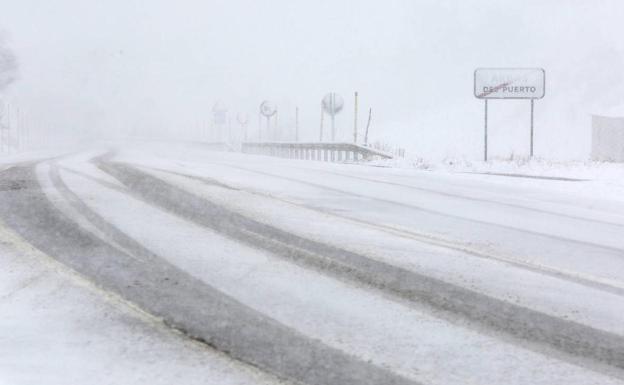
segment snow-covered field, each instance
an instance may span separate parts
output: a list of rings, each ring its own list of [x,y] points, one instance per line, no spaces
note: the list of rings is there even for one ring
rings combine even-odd
[[[528,326],[535,318],[580,330],[579,340],[599,343],[601,336],[611,336],[610,352],[622,352],[624,301],[624,199],[621,194],[620,164],[553,165],[542,162],[445,165],[422,169],[417,166],[385,162],[370,164],[332,164],[207,151],[201,144],[155,144],[86,151],[36,163],[33,170],[45,200],[78,229],[140,260],[140,248],[253,312],[322,347],[346,354],[350,359],[398,375],[410,383],[439,384],[619,384],[624,380],[616,353],[600,353],[596,346],[575,352],[572,345],[560,347],[550,335],[536,336],[516,324],[495,327],[494,309],[502,309],[527,318]],[[0,305],[10,316],[0,319],[0,381],[13,384],[48,383],[131,383],[196,383],[272,383],[276,380],[240,362],[235,348],[227,356],[167,329],[163,324],[127,303],[123,289],[97,289],[44,254],[55,255],[61,247],[36,252],[12,231],[31,236],[10,217],[3,231]],[[425,298],[436,293],[405,294],[400,289],[422,277],[464,299],[448,298],[449,306]],[[350,269],[330,264],[312,265],[311,259],[330,261],[334,252],[350,256],[339,262]],[[172,186],[179,195],[158,195],[162,186]],[[398,268],[402,277],[379,284]],[[259,365],[264,373],[275,370],[270,361]],[[468,309],[486,303],[492,308]],[[204,203],[189,207],[192,198]],[[57,233],[58,243],[66,235]]]

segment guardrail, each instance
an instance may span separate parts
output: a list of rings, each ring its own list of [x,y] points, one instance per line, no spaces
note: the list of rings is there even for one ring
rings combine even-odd
[[[320,142],[242,142],[242,152],[246,153],[267,155],[287,158],[326,161],[338,162],[351,160],[355,161],[363,159],[368,160],[376,158],[393,159],[393,155],[367,147],[351,143],[331,142],[332,143]]]

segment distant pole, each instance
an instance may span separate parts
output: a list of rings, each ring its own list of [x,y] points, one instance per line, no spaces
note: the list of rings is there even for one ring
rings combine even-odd
[[[324,116],[324,112],[322,102],[321,105],[321,110],[320,127],[320,132],[319,141],[322,142],[323,140],[323,130]]]
[[[20,148],[21,150],[21,133],[20,114],[20,110],[21,109],[17,108],[16,115],[16,143],[18,151]]]
[[[270,116],[267,116],[266,118],[267,136],[267,141],[271,141],[272,138],[270,126]]]
[[[357,142],[357,133],[358,113],[358,93],[356,90],[354,97],[354,127],[353,140],[356,145]]]
[[[262,140],[262,135],[261,130],[262,132],[261,121],[261,114],[259,111],[258,116],[258,141],[261,142]]]
[[[0,153],[4,152],[3,151],[4,141],[3,142],[4,123],[4,114],[3,107],[0,103]]]
[[[531,99],[531,107],[530,128],[530,158],[533,158],[534,154],[534,99]]]
[[[5,139],[7,151],[7,153],[11,153],[11,105],[7,103],[7,130]]]
[[[231,116],[228,116],[228,137],[227,142],[231,142],[232,140],[232,131]]]
[[[299,109],[300,108],[296,107],[295,112],[295,142],[298,142],[299,140]]]
[[[280,135],[279,131],[278,122],[278,111],[275,112],[274,127],[274,135],[273,140],[275,141],[279,140],[281,135]]]
[[[332,142],[335,142],[335,136],[336,132],[335,127],[335,93],[332,92],[330,95],[330,111],[331,119],[331,136]]]
[[[484,114],[484,161],[486,161],[487,163],[488,157],[488,99],[484,99],[485,102],[484,107],[485,105]]]
[[[365,132],[364,145],[367,146],[368,144],[368,139],[369,129],[371,121],[372,115],[372,108],[369,108],[369,112],[367,124]]]

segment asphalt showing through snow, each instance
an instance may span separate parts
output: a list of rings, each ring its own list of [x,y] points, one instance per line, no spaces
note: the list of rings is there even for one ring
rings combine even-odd
[[[419,383],[311,338],[253,309],[175,266],[114,226],[99,213],[92,209],[63,182],[57,162],[47,161],[48,176],[52,184],[71,208],[86,218],[105,237],[99,237],[78,224],[52,203],[37,180],[36,163],[24,163],[0,171],[0,216],[5,224],[33,246],[74,270],[104,289],[116,294],[162,320],[165,324],[238,360],[284,379],[303,384],[362,384],[415,384]],[[506,334],[520,344],[526,342],[558,351],[564,359],[587,361],[594,365],[624,369],[624,340],[622,336],[547,314],[371,258],[365,255],[306,238],[254,220],[145,172],[131,164],[114,162],[110,154],[94,160],[98,168],[118,181],[119,185],[71,171],[102,185],[132,196],[148,204],[235,240],[299,265],[339,279],[368,287],[399,300],[422,304],[479,325],[480,328]],[[221,181],[178,174],[223,188],[233,188]]]

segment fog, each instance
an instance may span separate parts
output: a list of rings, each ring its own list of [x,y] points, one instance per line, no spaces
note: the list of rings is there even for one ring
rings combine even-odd
[[[38,0],[4,1],[0,15],[3,43],[10,51],[0,49],[0,84],[3,100],[22,111],[24,125],[45,142],[140,137],[210,140],[205,133],[210,125],[212,105],[220,101],[228,107],[234,128],[236,113],[249,113],[252,139],[258,124],[258,104],[266,99],[276,102],[284,141],[293,133],[295,107],[299,107],[301,140],[317,140],[321,99],[326,92],[334,91],[345,97],[346,107],[337,118],[340,140],[350,140],[353,126],[353,91],[360,92],[359,127],[365,126],[369,107],[373,110],[370,139],[407,148],[409,156],[431,159],[457,158],[478,159],[482,154],[483,102],[473,97],[473,70],[478,67],[543,67],[546,72],[546,97],[535,104],[536,156],[547,159],[587,159],[590,142],[590,113],[624,104],[624,50],[622,18],[624,5],[621,1],[532,0],[528,1],[415,1],[411,0],[369,1],[217,1],[57,0],[51,3]],[[490,101],[491,153],[499,158],[528,154],[529,101]],[[19,72],[13,70],[19,61]]]

